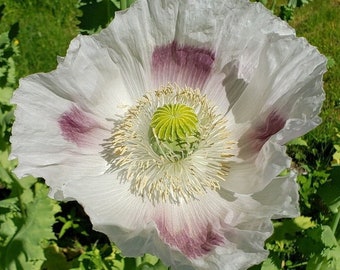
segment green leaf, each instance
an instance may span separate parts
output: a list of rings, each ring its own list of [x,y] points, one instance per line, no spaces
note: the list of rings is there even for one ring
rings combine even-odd
[[[155,266],[149,263],[146,262],[141,264],[137,267],[137,270],[152,270],[156,269],[153,267]]]
[[[295,238],[295,234],[304,230],[315,227],[316,225],[313,221],[312,222],[310,217],[307,217],[302,216],[292,219],[286,219],[281,222],[277,222],[273,224],[275,229],[273,236],[271,238],[276,240],[280,240],[291,239]]]
[[[119,0],[111,0],[111,2],[115,5],[117,9],[121,9],[120,8],[121,5]]]
[[[331,162],[335,165],[340,165],[340,145],[334,145],[335,150],[336,150],[334,154],[333,155],[333,162]]]
[[[58,236],[60,238],[65,234],[67,230],[73,227],[73,221],[71,220],[67,221],[63,224],[63,225]]]
[[[34,269],[39,269],[45,259],[44,253],[42,245],[44,240],[55,238],[52,227],[55,221],[54,214],[60,211],[59,207],[56,202],[47,197],[47,188],[42,184],[36,182],[35,187],[36,195],[33,200],[26,205],[25,214],[19,215],[18,213],[15,218],[7,220],[2,226],[2,228],[8,226],[12,231],[7,230],[6,230],[9,240],[6,245],[0,247],[0,260],[7,270]],[[13,232],[14,227],[16,232]]]
[[[321,240],[325,247],[330,248],[337,247],[338,245],[337,241],[330,227],[328,226],[321,226],[322,231],[321,236]]]
[[[262,264],[261,270],[280,270],[280,268],[279,268],[274,264],[270,258],[269,258],[265,260]]]
[[[307,265],[307,270],[313,270],[317,269],[322,270],[337,270],[340,264],[340,248],[334,235],[330,227],[328,226],[321,225],[315,228],[314,228],[308,232],[308,235],[314,243],[310,243],[311,246],[313,246],[314,252],[310,258]],[[319,251],[316,250],[315,246],[319,246]]]
[[[316,223],[312,221],[310,217],[301,216],[293,219],[294,224],[296,224],[298,228],[304,230],[315,227],[316,225]]]
[[[44,249],[44,254],[46,258],[46,260],[43,264],[41,268],[44,269],[53,270],[68,269],[72,268],[73,261],[68,261],[65,255],[59,247],[55,244],[49,246]]]
[[[295,139],[294,139],[287,144],[292,145],[297,145],[304,146],[308,146],[307,142],[305,141],[307,140],[305,140],[300,137],[299,137]]]
[[[143,262],[146,262],[153,265],[157,264],[159,260],[157,257],[150,254],[145,254],[142,259]]]
[[[260,2],[264,5],[267,5],[268,4],[268,0],[262,0],[258,1]]]
[[[338,246],[337,248],[324,250],[321,254],[316,254],[309,260],[307,265],[306,270],[339,270],[340,262],[340,249]]]
[[[327,69],[329,69],[333,68],[336,64],[336,63],[335,59],[331,56],[327,56]]]
[[[5,169],[1,166],[1,162],[0,165],[0,182],[4,183],[8,185],[11,185],[12,181],[12,178],[10,173]]]
[[[159,261],[154,265],[154,270],[168,270],[169,268],[163,264],[161,260],[157,260]]]
[[[146,254],[142,257],[137,259],[137,261],[140,259],[141,260],[141,264],[137,263],[137,269],[140,270],[166,270],[169,268],[163,264],[160,259],[157,258],[157,257],[150,254]]]
[[[115,11],[119,10],[114,2],[109,0],[104,0],[100,1],[85,1],[87,2],[80,6],[80,10],[82,11],[82,15],[79,19],[80,23],[79,26],[83,33],[93,33],[107,26],[107,24],[111,21],[114,16]],[[95,12],[96,16],[92,16]]]

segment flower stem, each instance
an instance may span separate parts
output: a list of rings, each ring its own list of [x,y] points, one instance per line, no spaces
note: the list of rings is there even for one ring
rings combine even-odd
[[[307,265],[307,262],[301,262],[303,263],[296,264],[288,267],[289,269],[293,269],[298,267]]]
[[[274,0],[271,8],[271,10],[273,13],[276,6],[276,0]]]
[[[138,266],[142,264],[142,258],[141,257],[137,257],[136,260],[136,268],[140,267]]]
[[[123,10],[127,8],[127,0],[121,0],[120,3],[120,9]]]
[[[335,216],[333,221],[331,227],[333,234],[335,234],[339,223],[340,217],[340,206],[336,215],[337,216]]]

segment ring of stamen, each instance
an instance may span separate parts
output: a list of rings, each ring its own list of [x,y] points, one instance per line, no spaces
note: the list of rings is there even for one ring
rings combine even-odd
[[[220,181],[225,181],[229,169],[228,161],[232,154],[232,147],[233,143],[229,141],[225,118],[217,114],[214,107],[210,104],[206,96],[201,95],[199,91],[188,88],[181,88],[175,85],[169,85],[153,92],[149,92],[140,99],[135,106],[131,107],[125,116],[112,132],[112,136],[104,146],[104,155],[110,166],[110,170],[116,172],[121,180],[130,183],[130,191],[136,195],[148,199],[153,202],[168,202],[177,203],[194,199],[208,190],[215,190],[220,188]]]

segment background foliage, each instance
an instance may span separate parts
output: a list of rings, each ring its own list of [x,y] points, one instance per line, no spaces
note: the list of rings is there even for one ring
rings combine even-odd
[[[0,0],[0,248],[0,270],[24,270],[37,269],[60,270],[72,269],[163,270],[167,269],[158,259],[150,255],[137,258],[124,258],[117,247],[108,241],[106,236],[91,229],[91,223],[81,207],[75,202],[60,203],[48,198],[48,190],[41,179],[27,177],[19,180],[10,172],[16,165],[16,161],[9,161],[10,145],[9,140],[14,108],[10,103],[11,96],[18,83],[19,78],[35,72],[46,72],[56,68],[56,55],[65,55],[69,41],[79,33],[91,34],[106,26],[117,10],[128,7],[132,1],[124,0],[51,0],[47,1],[35,0]],[[305,136],[292,141],[287,148],[293,160],[293,169],[299,172],[301,216],[294,219],[284,219],[275,221],[275,232],[267,242],[265,247],[271,252],[267,261],[250,269],[275,270],[280,269],[335,270],[340,269],[340,230],[338,225],[340,217],[340,80],[340,25],[338,17],[340,13],[340,0],[258,0],[279,16],[289,22],[296,29],[298,36],[304,36],[324,54],[328,57],[329,70],[324,79],[327,98],[322,111],[323,124]]]

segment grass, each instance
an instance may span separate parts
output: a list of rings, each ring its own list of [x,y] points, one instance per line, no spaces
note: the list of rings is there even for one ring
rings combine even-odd
[[[77,26],[78,22],[77,18],[80,14],[78,7],[78,0],[50,0],[46,1],[34,0],[23,0],[19,1],[7,0],[0,0],[0,6],[4,3],[4,7],[0,28],[0,32],[8,31],[11,25],[18,23],[18,34],[16,38],[20,46],[20,55],[17,61],[17,67],[18,77],[22,77],[32,73],[49,71],[55,68],[57,64],[56,59],[56,55],[65,55],[67,49],[70,41],[74,37],[78,34],[78,30]]]
[[[328,57],[330,57],[335,61],[335,65],[330,68],[324,77],[324,87],[326,94],[326,98],[321,115],[323,119],[323,124],[312,132],[310,135],[315,136],[319,139],[322,140],[329,137],[329,139],[339,140],[338,136],[340,128],[340,22],[339,18],[340,10],[340,0],[331,0],[327,1],[323,0],[315,0],[310,3],[296,10],[294,18],[290,23],[296,30],[298,36],[305,36],[310,43],[318,48],[320,52]]]

